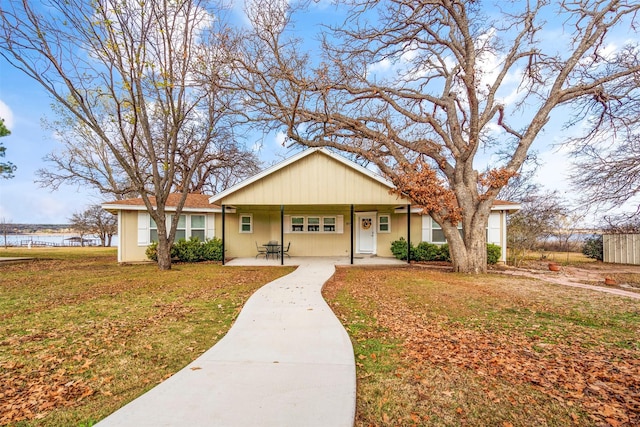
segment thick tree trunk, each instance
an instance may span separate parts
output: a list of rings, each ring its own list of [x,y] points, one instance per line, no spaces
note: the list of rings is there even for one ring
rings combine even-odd
[[[486,273],[487,269],[486,238],[486,226],[478,222],[464,230],[464,239],[460,234],[457,228],[452,226],[444,225],[443,230],[449,246],[449,251],[452,262],[454,272],[477,274]]]
[[[158,268],[162,270],[171,270],[171,252],[169,244],[168,246],[168,241],[165,237],[165,239],[159,239],[157,250],[157,258]],[[161,241],[164,240],[164,243]]]
[[[156,220],[158,235],[157,258],[158,268],[162,270],[171,270],[171,242],[167,237],[166,228],[166,224],[164,221],[160,221]]]

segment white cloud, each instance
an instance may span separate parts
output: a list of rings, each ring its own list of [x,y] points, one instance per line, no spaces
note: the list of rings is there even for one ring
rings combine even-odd
[[[285,143],[286,139],[286,135],[285,132],[281,131],[278,131],[275,136],[274,139],[275,142],[278,146],[283,147]]]
[[[0,118],[4,119],[4,123],[6,127],[10,130],[14,127],[14,118],[13,113],[10,107],[1,100],[0,101]]]
[[[385,58],[383,60],[370,65],[369,64],[368,71],[370,73],[374,73],[383,72],[383,73],[389,70],[392,66],[392,64],[390,60]]]

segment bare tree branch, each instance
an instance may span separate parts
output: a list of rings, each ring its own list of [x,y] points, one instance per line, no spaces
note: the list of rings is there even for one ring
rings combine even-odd
[[[244,53],[236,59],[237,80],[248,95],[247,104],[252,106],[255,119],[272,128],[281,126],[293,143],[309,147],[326,146],[366,159],[400,187],[403,182],[424,182],[418,178],[426,165],[435,171],[443,192],[451,191],[462,214],[463,237],[459,233],[449,206],[422,203],[441,226],[448,239],[456,271],[485,272],[485,228],[491,207],[502,187],[521,169],[536,138],[560,105],[584,110],[584,115],[570,118],[570,125],[595,112],[608,120],[594,121],[594,128],[615,125],[616,106],[622,98],[637,98],[637,90],[625,91],[626,82],[637,78],[640,71],[636,45],[609,55],[602,54],[616,28],[635,25],[640,4],[631,1],[601,0],[502,2],[497,12],[491,2],[452,0],[421,0],[356,1],[337,4],[347,15],[344,24],[326,28],[322,36],[322,51],[312,58],[302,52],[300,41],[289,38],[286,29],[298,12],[295,7],[273,8],[268,0],[254,0],[249,15],[254,31],[246,41]],[[564,24],[564,37],[547,44],[538,35],[547,26],[546,17],[554,15]],[[500,163],[484,165],[490,174],[478,172],[479,150],[492,148],[503,153]],[[264,26],[263,22],[279,22],[278,26]],[[519,84],[513,85],[513,76],[519,77]],[[511,92],[515,101],[505,102]]]

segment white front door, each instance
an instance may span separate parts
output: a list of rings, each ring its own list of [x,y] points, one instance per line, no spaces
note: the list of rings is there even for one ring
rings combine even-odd
[[[362,213],[356,213],[357,229],[357,233],[356,252],[363,254],[376,254],[376,240],[377,218],[377,212],[364,212]]]

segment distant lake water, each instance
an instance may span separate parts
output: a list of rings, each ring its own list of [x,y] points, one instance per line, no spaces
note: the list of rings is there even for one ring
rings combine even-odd
[[[42,242],[62,246],[70,246],[70,241],[65,239],[67,239],[79,236],[73,233],[65,234],[59,234],[6,234],[6,244],[10,246],[26,246],[29,241],[33,242],[34,246],[38,242]],[[116,248],[118,245],[118,237],[116,234],[112,239],[111,246]],[[99,238],[91,235],[85,237],[85,239],[95,239],[96,244],[100,244]],[[5,246],[5,236],[0,233],[0,246]]]

